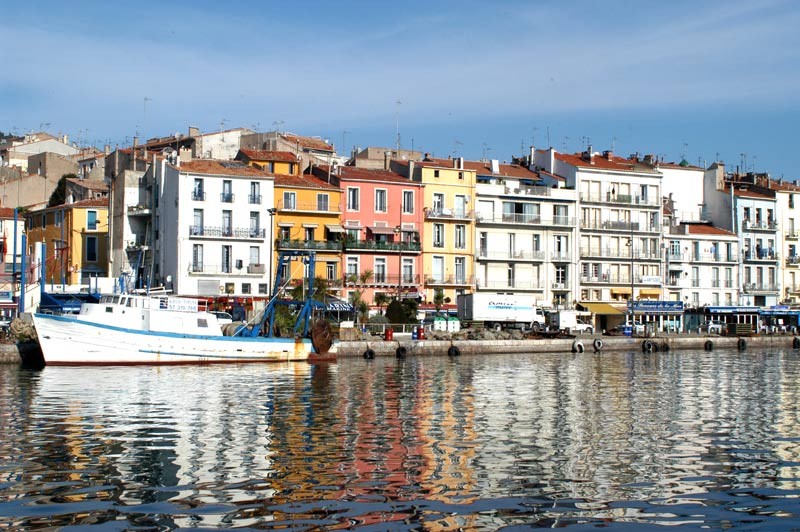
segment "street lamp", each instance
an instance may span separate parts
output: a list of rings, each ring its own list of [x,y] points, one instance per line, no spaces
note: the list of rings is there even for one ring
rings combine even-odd
[[[399,225],[394,228],[394,232],[397,238],[398,246],[398,263],[399,267],[398,274],[398,302],[402,296],[403,272],[402,253],[402,229],[400,225]]]
[[[635,314],[634,313],[634,251],[633,230],[633,226],[631,221],[631,235],[628,240],[627,245],[629,247],[630,261],[630,277],[631,291],[629,299],[630,317],[630,323],[633,328]]]
[[[273,230],[273,221],[274,217],[277,212],[277,208],[268,208],[267,212],[269,216],[269,245],[268,249],[269,253],[269,261],[267,291],[269,297],[272,297],[272,287],[271,285],[273,278],[274,251]]]

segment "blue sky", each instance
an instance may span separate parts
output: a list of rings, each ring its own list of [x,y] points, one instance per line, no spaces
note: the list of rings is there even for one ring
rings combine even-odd
[[[68,134],[80,143],[124,145],[137,133],[143,138],[185,132],[191,124],[205,131],[241,126],[267,131],[275,128],[330,139],[342,153],[354,146],[394,146],[399,123],[401,145],[435,154],[508,160],[533,144],[577,152],[590,141],[594,149],[659,154],[669,161],[685,157],[694,164],[722,159],[731,167],[740,164],[789,179],[800,178],[794,159],[800,111],[800,2],[789,0],[739,1],[485,1],[307,2],[16,2],[3,7],[0,30],[5,45],[0,52],[0,130],[22,132],[44,129]]]

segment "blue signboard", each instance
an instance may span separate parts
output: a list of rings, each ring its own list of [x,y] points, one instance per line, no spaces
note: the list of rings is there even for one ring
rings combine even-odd
[[[633,311],[636,313],[659,314],[684,313],[684,305],[682,301],[635,301],[633,304]]]
[[[755,314],[759,312],[759,307],[747,306],[710,306],[705,308],[709,313],[720,314]]]

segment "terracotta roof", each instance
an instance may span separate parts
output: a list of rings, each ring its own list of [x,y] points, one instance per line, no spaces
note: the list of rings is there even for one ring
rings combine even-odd
[[[340,190],[339,187],[322,180],[313,175],[305,174],[297,176],[295,175],[283,175],[279,174],[275,176],[275,187],[298,188],[308,188],[332,190]]]
[[[734,196],[740,197],[774,200],[776,197],[749,189],[744,189],[734,188]],[[729,186],[724,189],[730,194]]]
[[[285,133],[280,135],[287,141],[308,149],[326,151],[334,151],[333,146],[320,139]]]
[[[73,208],[76,207],[108,207],[109,203],[109,199],[107,198],[95,198],[82,200],[74,202],[70,204],[62,205],[61,207]]]
[[[800,186],[794,184],[789,182],[781,182],[773,180],[770,180],[770,188],[775,190],[795,192],[800,192]]]
[[[509,164],[503,163],[498,165],[499,172],[496,174],[491,173],[491,163],[487,161],[464,161],[464,169],[475,170],[477,175],[495,176],[506,177],[511,177],[523,179],[538,180],[539,176],[534,172],[523,166],[515,164]]]
[[[241,149],[240,152],[241,153],[251,160],[260,161],[271,161],[296,163],[298,160],[294,153],[283,151],[256,150],[248,149]]]
[[[704,224],[685,224],[687,228],[687,233],[690,234],[721,235],[728,236],[735,236],[735,233],[726,230],[721,228],[710,225]]]
[[[342,180],[358,180],[382,182],[399,183],[411,185],[421,186],[421,183],[412,181],[402,175],[391,171],[370,169],[348,166],[338,166],[334,172],[337,177]],[[314,168],[318,176],[322,174],[327,174],[328,170],[328,165],[321,165]]]
[[[548,172],[544,170],[538,170],[539,177],[540,176],[545,176],[561,181],[566,181],[566,178],[550,172]]]
[[[108,186],[102,181],[91,180],[85,179],[68,178],[67,181],[77,184],[85,188],[93,190],[108,190]]]
[[[180,167],[176,167],[181,173],[189,173],[215,175],[245,176],[256,177],[268,177],[273,175],[258,168],[246,165],[236,161],[223,161],[206,159],[200,160],[199,159],[180,163]]]
[[[452,169],[456,169],[457,159],[447,158],[449,159],[442,159],[429,157],[424,160],[416,163],[415,164],[420,167],[430,167]],[[467,161],[464,161],[465,170],[466,169]],[[470,168],[469,170],[475,170]]]
[[[0,207],[0,218],[5,219],[13,219],[14,217],[14,209],[12,208],[4,207]],[[22,219],[24,217],[22,214],[18,214],[18,219]]]
[[[595,154],[592,158],[592,162],[584,159],[582,153],[568,154],[555,152],[553,157],[565,163],[576,167],[618,171],[619,172],[633,172],[656,173],[655,170],[645,165],[639,164],[632,160],[612,155],[608,157],[600,154]]]

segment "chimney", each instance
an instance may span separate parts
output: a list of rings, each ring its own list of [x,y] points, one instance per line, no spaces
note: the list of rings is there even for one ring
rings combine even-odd
[[[414,179],[415,161],[411,160],[410,159],[408,166],[408,177],[409,181]]]
[[[200,134],[199,128],[195,126],[189,126],[188,131],[188,137],[192,137],[191,138],[199,136]]]
[[[422,159],[426,161],[429,160],[429,154],[427,151],[424,155],[424,159]]]
[[[458,165],[458,169],[463,170],[464,168],[464,158],[462,157],[458,157],[457,159]]]
[[[613,157],[613,153],[611,150],[607,150],[603,152],[604,157],[608,160],[611,160]]]
[[[587,161],[591,164],[594,164],[593,157],[593,152],[592,145],[588,145],[583,157],[582,158]]]
[[[652,154],[646,154],[645,156],[644,154],[643,162],[648,165],[653,165],[654,161],[653,156]]]
[[[110,153],[110,146],[111,145],[107,144],[105,145],[104,146],[104,155],[109,155]]]
[[[138,136],[134,136],[133,139],[133,149],[135,150],[138,146],[139,139]]]
[[[62,141],[64,144],[68,144],[69,138],[67,134],[64,134],[62,140]]]
[[[390,166],[391,156],[392,152],[388,150],[384,152],[384,170],[389,170]]]

